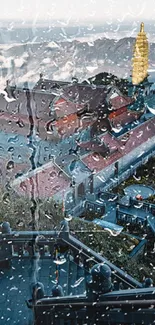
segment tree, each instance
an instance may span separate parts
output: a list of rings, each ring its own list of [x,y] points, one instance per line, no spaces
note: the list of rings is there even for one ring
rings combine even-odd
[[[13,191],[5,191],[0,188],[0,222],[7,221],[11,224],[12,229],[17,230],[29,230],[27,229],[33,230],[34,228],[38,230],[43,229],[52,229],[55,227],[59,226],[61,219],[62,221],[63,215],[62,206],[59,202],[55,202],[52,198],[48,200],[33,199],[33,203],[31,199],[24,197],[20,197]]]

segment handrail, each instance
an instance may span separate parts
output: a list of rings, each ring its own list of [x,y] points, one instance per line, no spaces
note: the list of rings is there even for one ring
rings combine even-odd
[[[59,237],[60,232],[56,231],[33,231],[35,232],[28,231],[24,231],[18,232],[14,231],[9,234],[1,234],[0,238],[0,242],[6,244],[20,243],[27,241],[31,241],[36,239],[38,235],[39,236],[42,236],[46,238],[38,238],[37,243],[37,244],[40,243],[44,244],[44,240],[49,239],[46,242],[47,245],[51,243],[51,241],[55,239],[59,240],[69,246],[83,255],[87,259],[91,258],[96,263],[106,263],[111,269],[119,280],[124,282],[127,285],[133,288],[137,287],[140,288],[142,287],[142,284],[120,269],[112,263],[110,262],[104,257],[100,255],[85,245],[77,239],[70,234],[68,234],[68,238]],[[53,236],[53,238],[49,238],[48,236]]]
[[[100,255],[94,251],[90,248],[89,248],[77,239],[75,238],[71,235],[69,235],[69,245],[73,247],[75,250],[80,249],[81,253],[87,257],[88,258],[90,258],[90,255],[94,257],[94,261],[98,263],[106,263],[111,269],[111,270],[115,272],[115,276],[117,277],[128,285],[129,285],[134,288],[136,287],[141,288],[142,288],[142,284],[120,269],[112,263],[110,262],[104,257]],[[78,245],[79,247],[79,248],[77,247]]]
[[[5,240],[6,242],[7,238],[9,240],[17,240],[19,238],[24,240],[22,241],[26,240],[31,239],[29,240],[36,238],[38,236],[50,237],[48,236],[56,237],[57,239],[59,232],[58,230],[53,230],[55,231],[11,231],[11,233],[0,233],[0,241]]]
[[[155,299],[147,300],[134,300],[110,301],[98,301],[100,302],[92,301],[73,302],[69,301],[70,302],[59,302],[59,300],[53,301],[53,299],[49,299],[49,303],[51,302],[52,307],[56,306],[57,307],[79,307],[81,306],[82,308],[87,307],[95,308],[104,307],[109,307],[113,308],[120,307],[120,308],[125,306],[133,308],[134,306],[138,308],[141,307],[147,307],[147,308],[151,306],[155,307]],[[45,299],[45,301],[43,297],[43,299],[37,301],[35,305],[33,306],[38,306],[38,307],[42,305],[45,306],[49,306],[48,302],[47,304],[48,299]]]

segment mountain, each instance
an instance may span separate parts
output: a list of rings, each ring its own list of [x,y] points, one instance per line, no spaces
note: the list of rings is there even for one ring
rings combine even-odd
[[[80,81],[88,79],[92,76],[104,71],[116,75],[120,78],[128,78],[131,73],[131,61],[135,39],[131,37],[127,37],[122,39],[118,40],[104,38],[95,40],[94,42],[82,42],[75,40],[71,41],[55,42],[57,41],[32,43],[0,45],[0,56],[1,78],[1,84],[5,82],[6,79],[10,79],[14,83],[18,85],[22,84],[28,80],[32,85],[38,80],[40,71],[42,72],[46,78],[51,78],[57,80],[71,80],[71,78],[76,76]],[[155,68],[155,43],[150,43],[150,68]]]

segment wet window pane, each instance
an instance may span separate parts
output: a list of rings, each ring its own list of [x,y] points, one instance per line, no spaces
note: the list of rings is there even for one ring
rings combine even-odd
[[[155,317],[155,244],[154,240],[155,230],[155,69],[154,0],[146,1],[98,0],[17,1],[6,0],[2,5],[0,28],[0,281],[1,285],[0,300],[0,325],[75,325],[153,324]]]

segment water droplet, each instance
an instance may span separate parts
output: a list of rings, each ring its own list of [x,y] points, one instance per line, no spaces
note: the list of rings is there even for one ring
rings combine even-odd
[[[4,194],[2,198],[2,199],[4,203],[5,204],[9,204],[10,202],[10,200],[9,193],[4,193]]]
[[[59,171],[58,176],[59,177],[63,177],[63,171]]]
[[[14,162],[13,161],[9,161],[6,166],[7,171],[8,170],[12,170],[14,167]]]
[[[66,115],[63,119],[63,123],[67,123],[68,121],[68,117]]]
[[[70,215],[67,216],[63,218],[67,221],[71,221],[72,220],[72,216]]]
[[[65,263],[66,261],[66,259],[64,258],[62,259],[54,260],[53,262],[57,265],[61,265]]]
[[[138,181],[142,180],[141,179],[141,177],[136,177],[136,175],[133,175],[133,178]]]
[[[52,188],[52,190],[57,192],[58,191],[59,191],[61,187],[59,186],[61,185],[56,185],[56,186]]]
[[[19,289],[15,286],[14,285],[11,289],[10,287],[10,291],[14,290],[18,290]],[[12,278],[9,279],[12,280]]]
[[[109,232],[112,236],[116,237],[117,236],[121,233],[122,229],[119,231],[114,231],[108,228],[104,228],[104,230]]]
[[[147,105],[148,110],[154,115],[155,115],[155,109],[150,107]]]
[[[56,176],[56,172],[54,171],[53,170],[50,174],[50,177],[53,178]]]
[[[45,217],[46,217],[51,220],[52,218],[46,213],[45,212]]]
[[[102,127],[101,130],[101,132],[106,132],[107,130],[107,128],[106,127]]]
[[[119,127],[112,127],[112,130],[116,133],[118,133],[123,129],[122,126],[117,126]]]
[[[14,147],[9,147],[8,150],[8,152],[13,152],[14,151]]]
[[[8,139],[8,143],[16,143],[18,140],[18,136],[13,136],[15,137],[11,137]]]
[[[93,153],[93,155],[92,156],[95,161],[99,161],[100,159],[100,158],[98,153]]]
[[[82,277],[80,278],[76,281],[74,285],[71,285],[72,288],[78,287],[84,279],[84,277]]]

